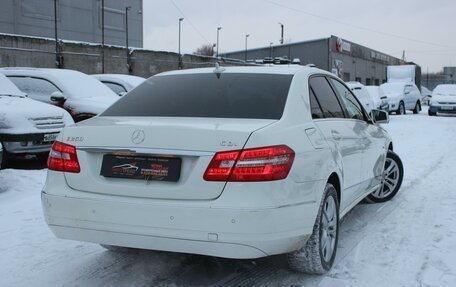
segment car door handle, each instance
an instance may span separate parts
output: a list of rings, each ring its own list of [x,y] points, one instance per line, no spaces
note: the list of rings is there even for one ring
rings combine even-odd
[[[340,133],[334,130],[332,130],[331,133],[334,139],[336,140],[340,140],[341,138],[341,137]]]

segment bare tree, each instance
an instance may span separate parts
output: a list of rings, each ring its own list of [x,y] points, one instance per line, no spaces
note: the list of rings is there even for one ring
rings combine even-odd
[[[209,56],[213,56],[214,54],[214,52],[213,45],[207,44],[208,45],[203,45],[194,52],[194,54],[198,55]]]

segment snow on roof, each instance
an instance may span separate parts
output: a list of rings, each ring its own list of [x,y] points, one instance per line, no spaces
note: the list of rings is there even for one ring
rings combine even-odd
[[[346,85],[349,87],[361,87],[365,86],[361,83],[356,81],[348,81],[350,82],[346,82]]]
[[[119,81],[127,83],[134,87],[138,86],[140,84],[145,81],[145,78],[144,78],[137,76],[121,74],[94,74],[90,76],[92,76],[102,81],[108,81],[117,82]]]
[[[438,85],[433,91],[433,93],[453,94],[456,94],[456,84],[440,84],[442,85]]]
[[[55,84],[64,92],[65,96],[74,96],[80,98],[88,97],[107,98],[118,99],[118,96],[103,84],[94,78],[83,73],[74,70],[66,69],[41,68],[8,67],[10,68],[0,68],[0,71],[8,75],[21,75],[40,76],[48,78]]]

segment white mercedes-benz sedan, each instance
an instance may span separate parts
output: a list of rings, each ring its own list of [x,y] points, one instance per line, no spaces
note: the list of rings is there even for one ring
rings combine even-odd
[[[395,196],[402,182],[403,170],[401,160],[393,151],[392,139],[377,123],[388,122],[387,112],[375,110],[369,115],[342,81],[326,71],[304,66],[270,67],[221,67],[167,72],[152,77],[123,97],[100,115],[64,129],[53,146],[48,161],[48,177],[42,193],[42,204],[46,220],[55,235],[61,238],[98,243],[113,251],[124,247],[201,254],[229,258],[256,258],[285,253],[291,269],[311,273],[323,273],[330,269],[335,258],[339,232],[339,220],[360,201],[383,202]]]

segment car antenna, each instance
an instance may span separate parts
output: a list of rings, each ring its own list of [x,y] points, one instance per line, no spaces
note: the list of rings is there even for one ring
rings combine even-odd
[[[218,79],[220,78],[221,74],[221,73],[225,71],[225,68],[221,67],[219,62],[216,62],[215,65],[214,73],[215,73]]]

